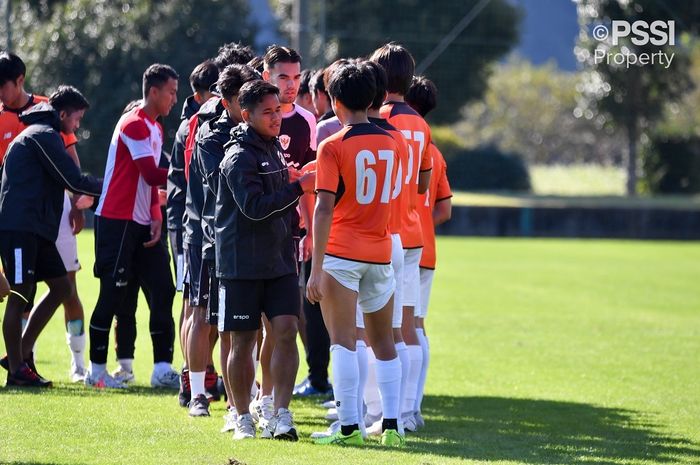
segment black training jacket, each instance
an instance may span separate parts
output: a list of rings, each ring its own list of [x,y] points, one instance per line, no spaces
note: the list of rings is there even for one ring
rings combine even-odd
[[[200,128],[197,134],[197,150],[194,151],[190,171],[196,170],[203,181],[203,205],[201,217],[203,235],[202,244],[202,255],[204,259],[215,260],[215,225],[216,203],[220,171],[219,166],[225,155],[225,146],[231,139],[231,131],[236,124],[229,116],[225,108],[218,117],[204,123]]]
[[[189,120],[200,108],[199,104],[195,101],[194,96],[190,96],[186,100],[183,105],[181,116],[181,123],[176,133],[170,157],[170,163],[168,171],[167,192],[167,229],[173,231],[182,229],[183,218],[185,207],[185,198],[187,185],[184,172],[184,154],[185,144],[189,130]]]
[[[56,240],[63,208],[64,190],[67,189],[75,193],[99,197],[102,189],[102,181],[91,176],[83,175],[67,152],[60,134],[60,120],[58,114],[49,103],[39,103],[20,115],[20,120],[27,126],[12,142],[5,157],[0,190],[0,230],[30,232],[53,242]]]
[[[216,208],[216,255],[217,277],[225,279],[274,279],[297,271],[291,224],[297,202],[303,191],[298,180],[290,184],[288,170],[277,138],[268,141],[264,140],[246,124],[240,124],[231,131],[232,140],[226,145],[226,154],[220,165],[220,178]]]
[[[183,220],[183,238],[184,242],[191,245],[202,246],[202,235],[201,216],[204,199],[202,179],[197,170],[193,168],[193,164],[192,160],[197,156],[195,152],[199,149],[195,142],[189,169],[189,175],[187,183],[185,206],[185,212]],[[224,109],[220,98],[215,98],[210,99],[202,105],[197,115],[198,120],[197,127],[199,129],[201,125],[214,118]]]

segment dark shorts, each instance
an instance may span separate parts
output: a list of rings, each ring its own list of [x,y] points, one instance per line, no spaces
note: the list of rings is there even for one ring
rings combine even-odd
[[[204,261],[207,267],[209,278],[209,282],[208,286],[209,292],[209,299],[208,301],[206,319],[207,323],[213,326],[218,326],[218,308],[219,304],[218,295],[219,281],[216,275],[216,260],[206,259]]]
[[[189,303],[191,307],[202,307],[206,308],[209,298],[209,275],[207,266],[202,258],[201,247],[197,245],[185,244],[185,258],[187,265],[187,269],[189,289]]]
[[[183,245],[182,230],[169,230],[168,235],[175,278],[176,287],[176,291],[181,292],[183,291],[184,276],[185,269],[184,262],[184,250]]]
[[[299,316],[300,295],[298,284],[298,278],[296,274],[290,274],[275,279],[259,280],[241,280],[219,279],[219,300],[218,327],[219,331],[252,331],[261,328],[261,316],[263,312],[270,320],[278,316],[286,315]]]
[[[9,283],[13,286],[24,284],[31,284],[50,279],[61,277],[67,274],[63,261],[56,247],[55,243],[30,232],[8,231],[0,231],[0,258],[5,275]]]

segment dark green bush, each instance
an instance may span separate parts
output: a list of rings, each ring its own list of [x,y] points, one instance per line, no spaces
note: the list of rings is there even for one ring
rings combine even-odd
[[[643,164],[645,182],[650,193],[671,194],[691,194],[700,193],[700,137],[689,135],[661,135],[652,136],[650,143],[644,153]]]
[[[531,185],[529,173],[526,165],[521,156],[516,154],[503,152],[494,146],[486,146],[473,149],[463,149],[457,152],[452,156],[446,158],[451,187],[456,190],[481,191],[501,190],[527,192],[531,192]]]

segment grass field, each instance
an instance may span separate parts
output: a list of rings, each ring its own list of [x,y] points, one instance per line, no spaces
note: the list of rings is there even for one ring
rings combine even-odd
[[[48,392],[0,389],[0,463],[19,464],[258,464],[444,464],[469,463],[576,464],[700,464],[700,243],[475,239],[440,238],[438,268],[428,322],[432,356],[424,408],[427,425],[402,451],[382,450],[375,441],[363,448],[323,448],[309,443],[308,434],[327,425],[319,419],[323,411],[311,401],[295,401],[292,406],[303,439],[300,443],[236,442],[219,433],[224,406],[214,405],[211,419],[191,419],[177,405],[174,393],[148,389],[151,364],[146,308],[140,308],[136,363],[137,386],[127,392],[98,392],[65,383],[69,357],[62,330],[62,318],[58,314],[38,344],[37,364],[41,372],[58,384]],[[86,270],[78,274],[85,307],[91,309],[96,299],[96,282],[91,276],[91,236],[81,234],[81,257]]]
[[[625,195],[626,172],[624,167],[606,166],[591,164],[573,164],[571,165],[531,165],[530,172],[533,192],[538,195],[589,196],[620,196]]]

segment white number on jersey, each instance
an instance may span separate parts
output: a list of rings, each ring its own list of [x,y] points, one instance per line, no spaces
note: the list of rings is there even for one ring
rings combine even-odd
[[[364,205],[369,204],[376,198],[377,184],[377,173],[373,167],[378,163],[377,158],[374,153],[369,150],[361,150],[356,157],[356,199],[359,204]],[[390,150],[378,150],[378,160],[386,162],[386,174],[383,181],[380,203],[388,203],[392,194],[391,189],[391,173],[393,172],[394,156],[394,151]]]

